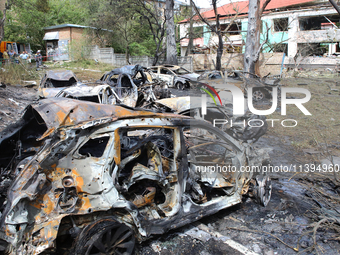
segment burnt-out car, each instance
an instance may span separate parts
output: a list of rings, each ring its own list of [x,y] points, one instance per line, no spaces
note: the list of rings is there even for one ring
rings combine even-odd
[[[103,104],[123,104],[130,107],[135,107],[138,99],[138,94],[137,87],[132,87],[131,91],[128,91],[128,93],[121,93],[117,94],[112,88],[111,86],[107,85],[100,85],[90,86],[93,84],[82,84],[84,85],[74,86],[62,90],[54,97],[63,97],[92,102]]]
[[[182,67],[175,65],[164,65],[160,66],[153,66],[148,68],[148,70],[151,70],[156,78],[161,80],[167,83],[169,87],[173,87],[181,90],[186,88],[190,88],[190,82],[193,81],[198,81],[200,75],[196,73],[191,72],[188,70]]]
[[[130,77],[131,77],[133,83],[137,86],[139,86],[148,83],[152,83],[154,78],[155,78],[152,73],[147,71],[146,68],[143,67],[139,65],[128,65],[118,68],[117,68],[105,73],[98,81],[99,82],[108,84],[112,86],[116,86],[120,83],[119,79],[119,75],[125,74],[126,75]]]
[[[10,254],[133,254],[135,240],[142,241],[155,235],[164,233],[241,202],[243,195],[252,194],[264,205],[268,203],[271,191],[270,177],[251,171],[240,171],[247,166],[260,166],[263,158],[247,144],[238,141],[205,121],[168,113],[157,113],[145,110],[136,110],[115,105],[106,105],[63,98],[52,98],[43,100],[28,107],[22,120],[9,127],[1,134],[0,145],[0,166],[3,170],[3,179],[13,180],[7,189],[1,212],[0,249]]]
[[[74,86],[78,84],[79,82],[76,76],[72,71],[68,70],[63,70],[57,71],[51,70],[46,72],[41,81],[38,88],[38,96],[41,98],[45,98],[54,97],[60,91],[68,87]]]
[[[137,92],[138,96],[136,102],[134,106],[138,107],[142,107],[146,104],[154,101],[158,99],[166,98],[171,97],[171,93],[167,85],[163,82],[157,79],[153,76],[152,72],[147,70],[143,67],[139,65],[129,65],[114,69],[109,72],[105,73],[97,83],[106,84],[110,85],[117,94],[119,98],[130,98],[132,95],[134,99]]]

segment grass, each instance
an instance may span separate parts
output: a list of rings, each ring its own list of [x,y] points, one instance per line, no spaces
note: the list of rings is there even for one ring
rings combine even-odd
[[[116,67],[113,66],[109,64],[97,62],[93,60],[81,60],[77,61],[72,61],[50,62],[46,62],[46,66],[47,65],[49,70],[60,70],[64,69],[71,70],[76,74],[76,76],[84,82],[92,82],[97,80],[101,78],[101,77],[105,72],[110,71]]]
[[[2,66],[1,70],[0,71],[0,81],[6,84],[19,85],[25,85],[24,81],[32,80],[36,80],[40,78],[38,74],[35,70],[35,64],[25,63],[18,63],[20,64],[14,63],[9,63],[7,64]]]
[[[291,87],[302,87],[309,90],[311,93],[311,98],[309,102],[303,104],[312,115],[310,116],[305,116],[295,105],[287,105],[287,115],[282,117],[281,112],[276,112],[266,117],[269,119],[294,119],[299,123],[295,128],[283,127],[278,121],[274,128],[269,128],[268,134],[280,137],[283,136],[288,136],[293,146],[298,150],[314,148],[325,152],[327,149],[332,151],[333,156],[340,156],[340,120],[339,115],[340,103],[340,77],[331,74],[327,76],[319,76],[304,78],[290,78],[282,80],[282,84]],[[338,89],[339,91],[332,91],[330,88]],[[299,96],[298,94],[293,96]]]

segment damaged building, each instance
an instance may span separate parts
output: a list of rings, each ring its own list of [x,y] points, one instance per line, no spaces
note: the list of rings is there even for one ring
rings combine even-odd
[[[339,43],[340,39],[339,20],[339,15],[328,0],[292,0],[288,1],[272,0],[267,6],[262,16],[262,33],[261,38],[262,42],[268,39],[263,48],[263,52],[284,52],[289,58],[293,58],[298,54],[304,56],[314,55],[319,56],[336,54],[340,53]],[[230,3],[217,8],[221,25],[221,30],[225,30],[237,14],[238,16],[226,32],[227,34],[224,38],[224,47],[227,52],[243,52],[246,38],[248,23],[248,1],[239,1],[234,3]],[[201,30],[201,33],[197,33],[196,44],[196,50],[206,53],[214,53],[218,44],[217,36],[209,30],[208,26],[203,23],[196,18],[193,25],[196,30]],[[186,37],[190,24],[189,20],[184,20],[180,22],[180,38]],[[214,10],[201,13],[212,25],[216,24]],[[181,55],[184,56],[188,45],[187,39],[181,40]]]

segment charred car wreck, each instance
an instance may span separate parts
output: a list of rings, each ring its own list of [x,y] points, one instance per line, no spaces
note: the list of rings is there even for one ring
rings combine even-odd
[[[239,171],[243,166],[261,166],[263,157],[247,143],[240,142],[204,120],[196,120],[186,116],[169,113],[157,113],[146,110],[136,110],[126,107],[85,102],[66,98],[53,98],[43,100],[28,107],[22,119],[5,130],[0,137],[0,162],[2,180],[7,180],[6,194],[1,194],[1,214],[0,249],[8,254],[133,254],[135,240],[142,241],[153,236],[192,222],[225,208],[241,202],[243,195],[250,194],[265,206],[269,202],[271,191],[271,184],[268,176],[250,171]],[[207,167],[218,167],[234,169],[236,171],[206,171]]]
[[[168,88],[165,82],[155,78],[152,72],[143,67],[139,65],[128,65],[123,67],[114,69],[111,71],[106,73],[97,81],[98,83],[107,84],[113,87],[119,97],[123,97],[125,98],[133,92],[138,88],[138,98],[135,106],[142,107],[146,104],[162,98],[167,98],[171,97],[171,93]]]
[[[69,70],[67,70],[53,71],[51,70],[46,72],[41,81],[38,88],[38,96],[41,98],[47,98],[54,97],[59,92],[64,89],[69,87],[78,85],[80,83],[76,76],[73,72]]]

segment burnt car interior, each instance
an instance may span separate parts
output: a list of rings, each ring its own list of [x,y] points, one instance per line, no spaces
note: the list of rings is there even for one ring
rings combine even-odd
[[[170,203],[175,195],[169,187],[177,183],[177,167],[174,151],[174,130],[170,128],[146,128],[136,129],[122,128],[120,131],[121,156],[122,160],[119,169],[118,182],[126,199],[130,201],[140,209],[145,217],[152,218],[159,218],[168,214],[171,209]]]
[[[54,88],[65,87],[69,87],[77,84],[77,79],[76,81],[75,77],[72,77],[68,80],[58,80],[51,78],[47,78],[45,83],[43,87],[46,88]]]

